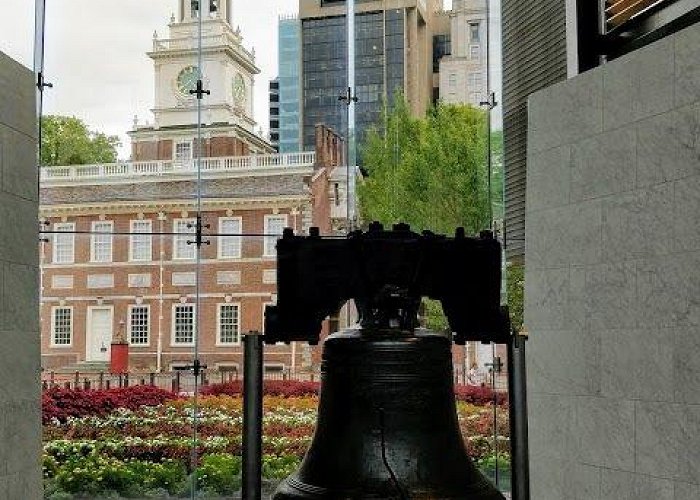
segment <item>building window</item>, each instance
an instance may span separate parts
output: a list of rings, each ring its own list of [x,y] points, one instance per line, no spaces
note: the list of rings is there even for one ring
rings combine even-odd
[[[471,43],[477,43],[477,45],[480,41],[480,24],[477,22],[471,22],[468,24],[469,28],[469,39]]]
[[[54,226],[53,245],[53,262],[63,264],[74,263],[74,239],[75,223],[56,223]]]
[[[448,82],[449,80],[449,85],[451,88],[456,86],[457,82],[457,76],[455,73],[451,73],[450,72]]]
[[[470,45],[470,56],[471,60],[479,60],[480,58],[481,52],[480,45]]]
[[[471,89],[474,89],[482,86],[482,73],[480,72],[472,72],[468,74],[468,84]]]
[[[173,345],[190,345],[194,343],[195,313],[195,306],[192,304],[177,304],[173,306]]]
[[[94,221],[92,224],[91,247],[91,262],[112,262],[112,243],[113,221]]]
[[[175,143],[174,157],[175,161],[188,161],[192,159],[192,141],[181,141]]]
[[[152,257],[152,237],[150,233],[152,232],[152,221],[148,220],[132,220],[130,224],[131,225],[130,246],[130,253],[129,257],[131,261],[150,261]]]
[[[193,217],[186,219],[175,219],[173,223],[174,225],[173,250],[173,259],[194,259],[196,256],[196,246],[193,244],[188,244],[188,241],[193,241],[196,230],[196,221]]]
[[[217,344],[240,344],[240,306],[237,304],[219,304],[218,309],[218,329]]]
[[[129,307],[129,342],[133,345],[147,346],[149,343],[149,307],[146,305],[133,305]]]
[[[287,224],[287,215],[265,215],[265,225],[264,256],[276,256],[276,243]]]
[[[72,307],[54,307],[52,310],[52,346],[70,346],[72,343]]]
[[[241,258],[241,236],[231,236],[242,233],[242,219],[239,217],[223,217],[219,219],[218,258]]]

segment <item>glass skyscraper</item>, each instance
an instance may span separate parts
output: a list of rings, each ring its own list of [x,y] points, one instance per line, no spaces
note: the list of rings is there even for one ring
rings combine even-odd
[[[314,126],[319,123],[324,123],[344,135],[346,131],[346,105],[337,98],[347,92],[347,29],[345,16],[331,16],[319,18],[302,19],[303,99],[303,149],[312,149],[314,145]],[[356,40],[355,55],[355,93],[358,99],[355,110],[355,122],[357,138],[360,142],[368,128],[379,123],[384,98],[391,102],[395,89],[402,90],[404,85],[404,43],[405,9],[391,9],[384,11],[359,12],[355,17],[355,36]]]
[[[301,128],[301,96],[302,92],[300,71],[301,61],[301,23],[298,18],[280,18],[278,27],[279,37],[278,69],[279,97],[279,130],[278,149],[280,153],[298,152],[302,150],[300,126]]]

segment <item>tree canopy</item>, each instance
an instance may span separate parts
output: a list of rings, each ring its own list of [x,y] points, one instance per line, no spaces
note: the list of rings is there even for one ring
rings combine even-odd
[[[369,131],[362,146],[362,157],[367,176],[358,189],[361,217],[366,221],[377,220],[388,225],[400,221],[408,223],[417,231],[426,229],[445,234],[453,234],[456,227],[463,226],[469,234],[489,227],[486,115],[484,111],[469,106],[440,104],[430,110],[425,118],[413,118],[403,97],[398,97],[384,116],[385,130],[374,129]],[[493,185],[494,194],[500,193],[500,186]],[[492,180],[497,181],[498,176],[492,176]]]
[[[101,132],[91,131],[83,121],[76,117],[72,117],[56,115],[46,115],[41,119],[42,137],[41,164],[46,166],[100,163],[110,163],[117,160],[117,147],[121,145],[118,136],[110,136]]]

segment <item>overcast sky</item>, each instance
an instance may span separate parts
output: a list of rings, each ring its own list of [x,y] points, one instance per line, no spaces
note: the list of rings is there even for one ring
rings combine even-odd
[[[166,36],[168,22],[177,5],[177,0],[47,0],[45,75],[55,85],[45,93],[45,113],[79,116],[92,128],[120,136],[125,144],[120,151],[120,157],[128,157],[126,131],[132,127],[133,115],[138,115],[141,121],[152,121],[150,109],[153,105],[154,87],[152,62],[145,53],[151,48],[154,29],[162,37]],[[256,61],[262,72],[257,76],[255,92],[255,117],[261,127],[267,131],[268,111],[267,84],[277,74],[277,22],[279,15],[298,13],[298,0],[233,0],[233,24],[241,27],[245,47],[256,49]],[[33,66],[34,0],[0,0],[3,7],[0,19],[0,50],[29,67]],[[498,13],[498,6],[491,12]]]

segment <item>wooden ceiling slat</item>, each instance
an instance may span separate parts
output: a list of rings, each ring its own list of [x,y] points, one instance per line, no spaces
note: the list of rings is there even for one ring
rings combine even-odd
[[[659,2],[659,0],[636,0],[633,5],[613,16],[608,19],[608,23],[612,26],[618,26],[624,23],[647,8]]]

